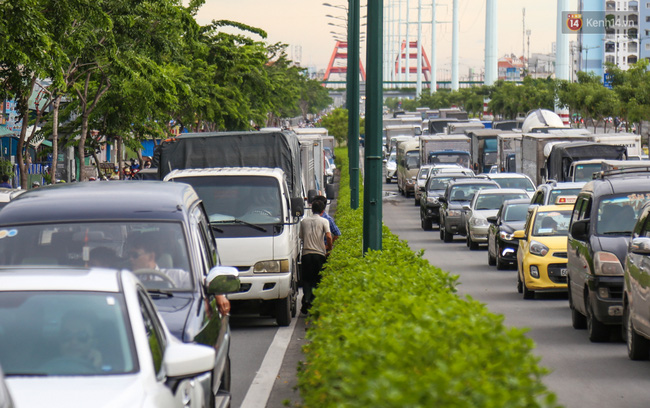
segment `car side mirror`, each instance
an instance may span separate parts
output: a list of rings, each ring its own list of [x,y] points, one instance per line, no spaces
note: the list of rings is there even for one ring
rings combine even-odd
[[[587,240],[590,223],[590,219],[584,219],[574,222],[571,226],[571,236],[575,239],[581,241],[585,241]]]
[[[629,249],[631,253],[642,255],[650,255],[650,238],[644,237],[635,238],[631,241]]]
[[[387,163],[388,160],[387,159],[383,159],[383,163]]]
[[[487,221],[492,224],[496,224],[497,220],[497,216],[489,216],[488,218],[487,216]]]
[[[214,361],[216,357],[215,348],[197,344],[183,343],[174,341],[169,343],[165,349],[163,360],[163,364],[165,368],[165,372],[168,377],[183,377],[194,376],[214,369]]]
[[[236,267],[224,266],[216,266],[210,270],[206,278],[205,285],[209,294],[215,295],[238,292],[240,288],[239,272]]]
[[[440,196],[438,199],[439,202],[442,203],[447,203],[447,201],[445,197],[444,196]]]
[[[518,230],[513,233],[513,238],[516,239],[523,239],[526,237],[525,232],[524,230]]]
[[[304,215],[304,210],[305,206],[304,203],[304,199],[301,197],[292,197],[290,202],[291,206],[291,212],[294,217],[300,217]]]
[[[463,205],[462,209],[465,211],[470,211],[471,209],[472,208],[468,205]]]

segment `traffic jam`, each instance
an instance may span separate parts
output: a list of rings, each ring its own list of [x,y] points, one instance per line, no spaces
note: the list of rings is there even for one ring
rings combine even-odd
[[[639,136],[631,133],[592,134],[588,130],[567,127],[554,112],[539,109],[516,121],[491,122],[468,119],[467,114],[456,108],[416,112],[401,112],[385,120],[385,180],[387,185],[397,183],[397,193],[405,197],[418,208],[420,227],[445,244],[464,242],[469,251],[485,250],[485,268],[517,271],[512,276],[512,288],[525,300],[543,299],[553,293],[568,297],[571,325],[576,329],[586,329],[590,342],[607,342],[616,334],[626,341],[629,359],[646,361],[650,356],[650,302],[647,295],[650,284],[650,160],[642,152]],[[400,116],[423,118],[421,127],[399,124]]]

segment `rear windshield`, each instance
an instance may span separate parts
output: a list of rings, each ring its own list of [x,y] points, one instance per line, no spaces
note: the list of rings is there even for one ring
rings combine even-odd
[[[529,179],[525,178],[495,178],[494,181],[498,183],[502,188],[513,188],[522,189],[528,191],[535,191],[535,187]]]
[[[533,226],[533,236],[568,236],[568,228],[571,216],[572,210],[564,210],[562,211],[538,212]]]
[[[516,199],[525,199],[529,196],[523,192],[521,193],[493,194],[480,194],[477,198],[475,205],[475,210],[482,210],[499,209],[505,200]]]
[[[449,196],[451,201],[467,201],[471,200],[474,194],[478,191],[484,189],[495,189],[499,186],[488,184],[480,184],[465,184],[453,186],[451,188]]]
[[[601,171],[601,163],[593,163],[591,164],[586,164],[576,165],[575,169],[574,180],[576,182],[589,181],[593,179],[593,173]]]
[[[577,196],[581,190],[581,188],[574,188],[572,189],[555,189],[551,190],[548,197],[548,201],[545,203],[550,205],[555,204],[556,201],[559,196]]]

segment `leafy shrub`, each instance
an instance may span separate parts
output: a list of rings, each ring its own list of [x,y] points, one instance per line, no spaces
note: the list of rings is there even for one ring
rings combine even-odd
[[[431,265],[384,226],[382,237],[382,251],[370,251],[362,257],[362,209],[352,210],[349,206],[350,198],[346,151],[342,150],[336,154],[342,174],[336,216],[337,223],[343,232],[327,262],[312,311],[307,335],[310,342],[305,346],[306,360],[299,370],[299,387],[306,407],[537,407],[556,406],[556,397],[541,383],[546,371],[538,365],[538,358],[532,355],[533,343],[521,329],[505,328],[502,316],[490,313],[484,305],[470,298],[460,298],[455,292],[456,278]]]

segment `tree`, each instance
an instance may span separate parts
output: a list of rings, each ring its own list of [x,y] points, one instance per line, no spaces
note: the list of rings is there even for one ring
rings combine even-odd
[[[348,110],[343,108],[336,108],[330,113],[322,118],[322,126],[328,129],[328,133],[333,136],[339,145],[340,145],[346,142],[348,137]]]

